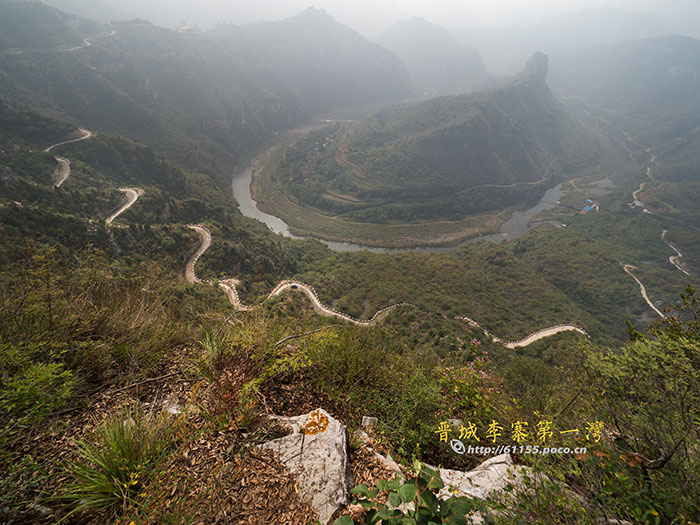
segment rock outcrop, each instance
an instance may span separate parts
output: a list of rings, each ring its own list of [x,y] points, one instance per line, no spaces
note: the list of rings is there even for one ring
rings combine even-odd
[[[445,469],[439,469],[439,474],[445,486],[437,496],[443,499],[454,495],[484,499],[494,492],[503,490],[509,484],[522,487],[523,476],[522,471],[529,467],[515,466],[509,454],[503,454],[489,459],[480,464],[476,469],[467,472]]]
[[[297,478],[301,496],[309,499],[322,524],[327,524],[337,509],[348,503],[350,485],[348,464],[346,427],[320,408],[307,414],[294,417],[271,416],[279,425],[290,430],[289,435],[265,443],[260,447],[272,451],[277,457]],[[522,488],[526,467],[515,465],[509,453],[487,459],[475,469],[467,472],[431,467],[438,472],[445,486],[438,494],[438,498],[445,499],[455,495],[485,499],[495,492],[502,491],[509,485]],[[390,456],[383,456],[369,447],[368,449],[386,468],[403,477],[399,467]],[[360,440],[367,442],[370,438],[360,430]]]
[[[292,433],[284,437],[265,443],[260,447],[273,451],[281,462],[285,464],[289,470],[297,475],[301,495],[310,499],[313,507],[318,513],[321,524],[327,524],[336,510],[347,503],[349,490],[346,427],[320,408],[307,414],[295,417],[273,417],[279,424],[290,429]]]

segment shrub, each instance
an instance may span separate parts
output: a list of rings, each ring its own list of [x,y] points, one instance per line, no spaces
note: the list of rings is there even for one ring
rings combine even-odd
[[[477,357],[465,366],[457,368],[450,366],[443,369],[440,376],[439,383],[443,390],[445,396],[452,401],[454,408],[464,414],[485,419],[493,414],[493,400],[499,385],[497,380],[486,372],[488,360],[484,357]]]
[[[594,395],[593,406],[610,429],[612,443],[600,452],[599,473],[589,484],[589,489],[603,505],[617,516],[637,522],[648,521],[700,520],[700,381],[700,306],[692,288],[688,288],[680,304],[670,307],[668,317],[652,327],[653,338],[636,335],[633,341],[617,349],[587,348],[584,369]]]
[[[440,524],[460,525],[471,523],[471,516],[478,511],[483,512],[487,509],[480,500],[454,496],[444,499],[438,499],[437,494],[444,486],[438,473],[419,462],[414,462],[414,476],[406,480],[395,478],[389,481],[378,481],[376,488],[370,489],[364,484],[357,485],[351,492],[360,496],[359,500],[353,501],[353,505],[359,505],[366,510],[365,522],[369,524],[381,523],[391,525],[410,523],[417,525]],[[356,511],[356,517],[344,516],[335,521],[335,525],[350,525],[354,523],[353,518],[361,519]],[[494,523],[488,516],[484,516],[486,523]]]
[[[75,382],[73,375],[70,370],[65,370],[61,363],[34,363],[14,374],[5,382],[3,390],[0,394],[0,412],[24,419],[28,422],[37,421],[47,414],[61,408],[73,393]]]
[[[407,456],[417,448],[431,451],[430,443],[434,441],[434,429],[437,424],[437,414],[445,408],[445,399],[442,395],[433,375],[434,355],[423,353],[419,350],[406,348],[396,343],[391,332],[382,326],[363,330],[348,330],[320,336],[310,345],[309,355],[313,363],[311,370],[312,378],[323,391],[346,408],[351,417],[359,418],[363,415],[370,414],[380,419],[380,429],[400,456]]]
[[[125,410],[106,419],[95,433],[90,443],[78,441],[78,459],[68,464],[67,469],[75,480],[66,488],[65,492],[60,498],[73,508],[68,515],[85,510],[114,513],[136,503],[135,498],[146,482],[155,465],[164,458],[168,451],[172,429],[163,418],[149,418],[140,410]]]

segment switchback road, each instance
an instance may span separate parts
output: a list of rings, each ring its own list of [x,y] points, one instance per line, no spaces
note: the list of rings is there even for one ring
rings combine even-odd
[[[55,157],[59,165],[55,173],[54,179],[54,187],[58,188],[67,180],[70,175],[70,160],[63,157]],[[95,134],[92,132],[81,128],[80,131],[82,135],[78,138],[57,143],[46,148],[44,151],[48,152],[57,147],[67,144],[82,141],[91,138]]]
[[[297,291],[306,295],[311,302],[315,311],[322,316],[338,318],[359,326],[368,327],[374,325],[393,309],[404,306],[409,306],[409,303],[402,302],[388,306],[376,312],[372,318],[363,320],[354,317],[339,311],[322,303],[313,287],[297,281],[285,280],[280,282],[260,304],[249,306],[241,303],[237,290],[239,282],[235,279],[218,280],[218,285],[223,289],[229,300],[237,311],[249,311],[260,307],[264,302],[273,297],[289,291]],[[518,341],[503,342],[474,321],[466,317],[460,319],[481,330],[495,342],[500,343],[511,349],[530,345],[536,341],[564,331],[575,331],[587,336],[585,331],[576,325],[559,325],[539,330]],[[185,276],[187,281],[191,283],[204,283],[213,284],[213,281],[203,281],[196,275],[195,266],[199,259],[211,245],[211,235],[208,229],[200,225],[187,226],[198,233],[201,243],[186,265]]]
[[[134,204],[139,197],[143,194],[143,190],[139,188],[120,188],[119,191],[126,193],[126,200],[122,206],[113,213],[106,219],[106,223],[109,225],[120,215]]]

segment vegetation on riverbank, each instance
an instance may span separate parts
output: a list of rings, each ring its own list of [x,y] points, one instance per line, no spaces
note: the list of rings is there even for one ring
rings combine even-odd
[[[455,245],[466,239],[489,233],[497,233],[502,223],[512,214],[512,209],[497,213],[481,214],[465,217],[459,220],[433,220],[409,221],[404,219],[383,220],[379,223],[354,220],[348,217],[338,216],[320,208],[316,209],[313,204],[303,204],[294,200],[294,195],[286,192],[280,177],[285,176],[279,171],[284,153],[284,148],[275,147],[274,151],[265,154],[265,163],[254,172],[252,186],[253,196],[261,210],[280,217],[288,224],[291,231],[296,235],[315,237],[333,241],[348,242],[369,246],[394,247],[408,247],[432,245]],[[348,201],[351,207],[357,206]]]

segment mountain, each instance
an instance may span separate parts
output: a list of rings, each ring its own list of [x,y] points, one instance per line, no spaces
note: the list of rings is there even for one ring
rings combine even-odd
[[[108,23],[114,21],[121,21],[136,18],[133,14],[130,14],[114,7],[100,0],[41,0],[46,4],[54,7],[60,10],[88,20],[92,20],[99,23]]]
[[[422,18],[415,17],[407,21],[397,23],[377,39],[378,43],[393,52],[406,64],[418,93],[425,93],[442,95],[457,94],[476,90],[486,87],[492,80],[485,70],[483,62],[477,49],[473,47],[462,47],[446,29],[433,24]]]
[[[225,51],[214,43],[196,36],[159,28],[148,23],[136,21],[115,25],[113,35],[107,27],[100,27],[92,44],[65,52],[55,49],[44,49],[0,56],[0,90],[6,99],[78,123],[82,126],[122,134],[146,143],[188,167],[211,172],[222,172],[232,166],[245,149],[268,134],[306,117],[254,83],[246,73],[238,69]],[[4,23],[0,29],[4,33]]]
[[[657,38],[610,44],[572,52],[558,59],[553,59],[551,80],[552,86],[574,96],[581,97],[595,104],[603,105],[639,117],[657,115],[687,116],[700,111],[700,40],[682,36],[665,36]]]
[[[694,202],[699,192],[700,148],[700,40],[682,36],[667,36],[613,44],[573,52],[553,63],[552,85],[575,107],[583,105],[584,112],[604,114],[603,124],[614,122],[618,129],[623,129],[643,146],[640,152],[648,160],[648,152],[652,151],[659,161],[653,172],[655,179],[671,181],[671,185],[656,186],[646,197],[657,211],[662,210],[666,216],[674,215],[684,222],[692,219],[692,212],[686,212],[688,202]],[[618,132],[620,139],[629,142],[627,138]],[[651,194],[659,198],[652,200]]]
[[[468,215],[498,210],[537,199],[557,181],[577,170],[597,150],[587,134],[563,110],[545,83],[549,61],[543,53],[535,53],[524,70],[506,87],[479,93],[437,98],[414,105],[397,106],[377,112],[369,118],[335,132],[334,141],[319,146],[314,136],[310,141],[299,141],[288,151],[278,177],[295,199],[335,217],[361,222],[389,222],[397,220],[460,219]]]
[[[650,13],[634,13],[607,7],[584,9],[553,16],[530,26],[501,28],[484,28],[466,31],[456,30],[451,32],[461,45],[476,47],[481,52],[488,70],[497,74],[510,74],[517,70],[530,54],[540,49],[553,59],[562,53],[604,44],[665,35],[673,32],[662,20]]]
[[[306,104],[313,104],[319,111],[341,106],[360,105],[382,100],[395,100],[410,94],[410,80],[405,67],[392,53],[369,41],[349,27],[338,22],[323,10],[310,8],[294,17],[279,21],[263,22],[241,26],[228,25],[219,27],[211,32],[210,36],[233,54],[245,50],[245,60],[253,60],[246,66],[255,71],[257,82],[278,93]]]
[[[352,104],[366,104],[402,96],[409,91],[408,73],[397,57],[315,9],[288,20],[233,30],[220,29],[219,36],[169,30],[138,19],[104,26],[74,17],[37,2],[1,0],[0,37],[4,49],[25,48],[0,54],[0,91],[7,100],[76,122],[83,126],[122,134],[147,144],[186,167],[227,177],[232,167],[254,145],[277,132],[303,122],[322,111]]]
[[[91,36],[99,32],[99,26],[94,23],[65,13],[36,1],[0,0],[0,52],[11,50],[19,50],[30,47],[39,48],[69,47],[79,45],[86,36]]]
[[[389,108],[359,122],[340,121],[310,126],[306,118],[353,100],[372,101],[400,89],[372,59],[396,65],[399,59],[347,32],[327,57],[313,45],[332,41],[333,22],[315,11],[282,25],[235,33],[236,46],[199,33],[170,31],[139,20],[107,26],[86,22],[33,2],[2,3],[0,67],[0,473],[0,513],[3,523],[244,523],[293,524],[383,521],[461,523],[478,511],[484,522],[591,523],[637,523],[649,516],[659,523],[700,523],[700,349],[698,200],[700,187],[653,180],[667,159],[637,164],[636,135],[598,155],[584,131],[564,113],[547,86],[548,59],[535,54],[522,73],[500,89]],[[360,233],[404,231],[390,240],[413,241],[429,226],[462,226],[448,217],[527,201],[591,157],[582,176],[562,185],[562,205],[532,219],[566,220],[566,229],[546,225],[502,243],[476,242],[447,253],[334,251],[314,240],[279,236],[232,205],[230,186],[201,168],[228,175],[232,161],[254,159],[257,181],[280,166],[274,189],[286,189],[282,202],[294,203],[316,193],[315,207],[338,214],[324,219],[345,227],[344,215],[393,223],[358,226]],[[626,205],[640,178],[668,210],[644,214]],[[593,179],[628,170],[635,184],[609,188]],[[578,213],[590,191],[597,213]],[[495,479],[476,492],[468,479]],[[439,502],[441,487],[456,484],[458,489]],[[528,452],[564,452],[535,460]],[[685,228],[674,218],[691,209]],[[497,229],[512,207],[493,217]],[[468,434],[453,420],[467,416]],[[298,69],[284,70],[283,59],[296,61]],[[654,309],[660,317],[643,335]],[[508,452],[482,463],[497,448]],[[274,134],[298,122],[296,132]],[[273,52],[271,42],[292,48]],[[679,306],[670,302],[685,288]]]

